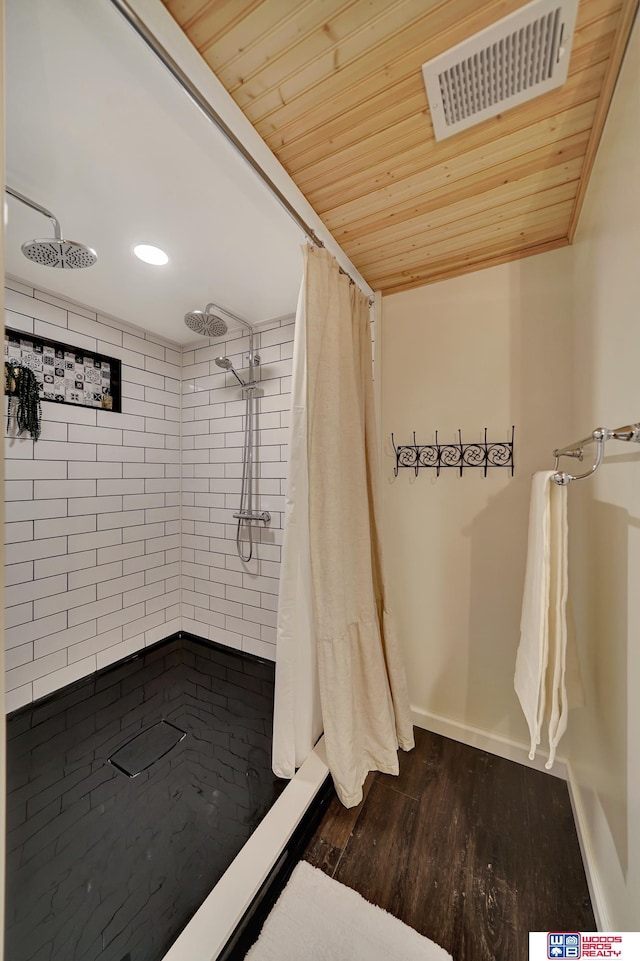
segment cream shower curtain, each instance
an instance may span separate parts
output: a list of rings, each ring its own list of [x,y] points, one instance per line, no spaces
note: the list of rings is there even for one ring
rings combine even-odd
[[[305,247],[303,279],[295,338],[303,337],[304,354],[299,342],[294,377],[300,392],[295,399],[290,459],[293,470],[288,482],[294,486],[284,524],[297,515],[293,532],[286,528],[278,626],[274,736],[274,771],[288,777],[303,758],[291,746],[299,733],[295,702],[302,700],[307,710],[301,724],[310,733],[308,692],[318,691],[328,760],[337,793],[347,808],[361,802],[363,783],[369,770],[398,773],[397,748],[413,748],[413,733],[404,670],[391,617],[386,607],[377,506],[377,471],[368,300],[340,271],[335,260],[325,249]],[[306,391],[301,390],[302,377],[297,367],[306,359]],[[292,628],[296,622],[307,626],[299,635]],[[307,681],[299,691],[295,686],[306,673]],[[308,613],[301,615],[307,590]],[[295,504],[301,485],[303,498]],[[299,479],[306,466],[306,480]],[[300,531],[308,524],[308,536]]]

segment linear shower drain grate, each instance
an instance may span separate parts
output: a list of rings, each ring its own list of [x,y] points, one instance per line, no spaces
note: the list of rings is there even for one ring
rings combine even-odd
[[[163,757],[174,747],[186,737],[187,732],[173,724],[163,719],[137,734],[116,751],[108,759],[108,763],[131,779],[146,770]]]

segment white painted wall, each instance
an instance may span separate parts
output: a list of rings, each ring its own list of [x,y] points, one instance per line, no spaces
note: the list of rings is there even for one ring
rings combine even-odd
[[[599,890],[603,926],[610,929],[638,930],[640,919],[640,544],[640,449],[611,441],[603,467],[591,481],[570,488],[571,579],[587,704],[571,716],[570,751],[574,790]],[[640,343],[640,24],[636,25],[618,83],[593,172],[572,251],[572,299],[574,307],[574,438],[582,437],[596,426],[614,427],[640,420],[639,358]]]
[[[248,337],[230,329],[227,340],[205,340],[183,354],[183,444],[182,595],[183,628],[195,634],[275,661],[276,618],[282,539],[282,524],[287,466],[294,319],[290,317],[261,327],[254,340],[262,362],[255,372],[261,386],[255,401],[257,412],[254,457],[254,510],[272,514],[269,526],[254,525],[254,552],[252,561],[243,564],[236,552],[236,522],[232,516],[239,507],[245,406],[237,380],[213,363],[216,356],[230,356],[235,368],[246,378]]]
[[[526,729],[513,688],[513,669],[519,633],[531,473],[554,465],[550,452],[571,434],[569,374],[571,339],[569,284],[570,250],[566,249],[494,268],[383,299],[382,358],[383,502],[386,533],[386,565],[393,605],[405,653],[412,705],[425,724],[432,725],[434,716],[520,742],[526,741]],[[436,428],[441,442],[456,441],[459,427],[464,441],[479,441],[486,425],[489,440],[507,440],[515,424],[515,477],[505,469],[466,470],[461,478],[452,470],[444,470],[436,481],[433,471],[421,471],[417,478],[407,469],[393,477],[394,460],[389,438],[393,430],[396,443],[410,442],[414,429],[418,443],[433,443]]]
[[[5,294],[6,326],[119,358],[122,362],[122,413],[43,402],[42,434],[36,443],[27,435],[5,438],[6,554],[6,708],[8,712],[179,630],[180,466],[180,352],[169,343],[9,279]]]

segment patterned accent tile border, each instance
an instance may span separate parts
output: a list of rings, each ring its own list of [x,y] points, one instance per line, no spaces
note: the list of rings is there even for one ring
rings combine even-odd
[[[6,328],[4,351],[6,361],[19,363],[33,371],[39,386],[41,400],[121,412],[121,364],[120,360],[33,335]]]

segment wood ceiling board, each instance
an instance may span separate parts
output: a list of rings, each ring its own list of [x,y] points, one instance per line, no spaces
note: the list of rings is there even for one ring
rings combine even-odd
[[[277,87],[268,94],[278,100],[270,114],[263,116],[257,112],[258,102],[245,103],[238,93],[238,101],[272,149],[294,142],[300,136],[344,115],[349,116],[360,104],[371,104],[371,115],[375,115],[374,99],[389,89],[403,83],[421,84],[424,108],[429,108],[421,72],[422,63],[468,36],[468,24],[456,22],[444,39],[433,38],[420,44],[417,49],[395,61],[385,59],[384,54],[370,55],[350,63],[324,81],[298,93],[293,97],[288,97],[283,87]],[[581,32],[576,32],[574,43],[576,52],[595,43],[604,35],[614,32],[620,0],[582,0],[590,14],[582,15],[583,25]],[[478,2],[470,4],[477,13]],[[485,25],[488,18],[485,14],[481,22]],[[603,54],[608,56],[608,46]]]
[[[448,187],[429,195],[421,205],[421,210],[418,214],[411,207],[392,219],[388,217],[376,226],[370,224],[362,231],[346,233],[341,239],[343,244],[349,248],[352,257],[359,257],[366,250],[380,249],[387,243],[408,240],[425,225],[430,227],[457,219],[464,219],[474,212],[488,208],[496,209],[501,204],[526,196],[534,197],[544,191],[566,183],[579,180],[583,163],[584,137],[574,158],[568,161],[564,156],[559,163],[549,166],[548,157],[536,169],[524,168],[524,177],[513,177],[507,183],[502,177],[468,183],[464,192]]]
[[[366,236],[375,231],[383,231],[414,216],[421,216],[439,208],[502,186],[506,188],[511,184],[534,174],[542,175],[547,171],[577,159],[582,162],[588,141],[588,131],[554,144],[552,150],[547,146],[535,150],[514,162],[510,159],[493,167],[480,177],[476,175],[452,185],[448,182],[438,189],[427,191],[418,202],[412,199],[384,210],[373,217],[366,217],[362,220],[350,220],[346,226],[334,227],[334,232],[343,245],[350,245],[353,239]]]
[[[263,9],[262,26],[256,27],[250,16],[235,37],[229,34],[211,50],[204,48],[203,54],[233,97],[241,89],[244,100],[248,102],[297,75],[299,64],[317,64],[330,57],[333,70],[367,50],[376,40],[376,36],[386,37],[405,23],[411,7],[414,16],[424,11],[424,2],[409,0],[400,11],[387,4],[376,4],[368,0],[353,0],[347,4],[342,0],[323,0],[323,3],[308,3],[294,10],[289,4],[287,16],[271,22],[272,30],[268,29],[268,15],[273,16],[273,11]],[[247,36],[259,39],[245,46]]]
[[[298,142],[279,148],[293,177],[303,183],[314,175],[322,176],[331,164],[343,166],[345,162],[356,161],[363,164],[366,155],[382,159],[381,148],[402,137],[409,138],[413,130],[416,144],[424,146],[426,155],[434,159],[460,151],[460,143],[470,142],[479,130],[481,139],[501,135],[495,121],[515,129],[551,113],[556,113],[574,104],[599,95],[607,67],[608,59],[616,31],[611,29],[585,46],[578,45],[567,82],[560,88],[504,113],[443,142],[435,142],[429,116],[424,84],[410,95],[408,84],[399,85],[392,90],[396,101],[395,114],[389,91],[384,91],[391,104],[384,110],[377,98],[342,117],[339,124],[335,122],[314,128],[316,145],[307,139],[307,149],[297,153]],[[342,127],[341,136],[333,136],[332,126]],[[588,97],[580,89],[587,84],[592,88]],[[363,118],[363,122],[357,122],[356,114]],[[401,151],[399,142],[395,152]]]
[[[264,117],[282,105],[309,91],[343,69],[352,69],[361,61],[368,72],[377,72],[384,61],[376,57],[375,69],[371,58],[373,51],[377,51],[405,28],[408,22],[414,22],[425,15],[425,4],[419,0],[409,0],[402,4],[372,4],[367,0],[357,0],[357,2],[342,6],[337,16],[324,22],[321,28],[287,49],[271,52],[264,67],[253,76],[235,83],[229,75],[229,90],[242,106],[251,105]],[[224,67],[221,73],[222,82],[227,83],[227,75]]]
[[[384,231],[404,222],[408,218],[425,215],[448,205],[458,203],[465,199],[471,200],[487,191],[502,187],[508,188],[511,184],[530,176],[544,176],[545,172],[570,163],[575,160],[582,161],[588,140],[588,133],[583,133],[555,145],[551,157],[547,147],[530,154],[518,166],[508,161],[493,168],[480,179],[474,176],[465,181],[460,181],[453,187],[447,183],[440,190],[429,192],[416,204],[412,201],[407,201],[399,212],[393,208],[374,219],[369,218],[363,225],[354,220],[340,230],[334,227],[334,236],[342,234],[340,241],[344,249],[353,249],[357,260],[357,253],[351,242],[353,238],[366,237],[373,231]]]
[[[387,90],[383,94],[288,144],[278,146],[279,157],[294,178],[301,180],[312,172],[322,172],[322,164],[343,166],[345,161],[361,152],[370,154],[378,142],[393,142],[394,130],[410,129],[406,123],[413,124],[417,140],[428,150],[446,154],[447,148],[454,154],[459,151],[457,138],[450,138],[440,143],[434,140],[430,120],[424,121],[429,112],[422,79],[412,78]],[[521,108],[508,111],[494,119],[504,126],[512,124],[514,129],[552,112],[557,112],[599,95],[605,75],[612,38],[608,36],[597,43],[577,50],[573,68],[564,86],[529,102],[526,115]],[[479,131],[481,138],[496,136],[491,119],[464,132],[468,142]]]
[[[331,156],[332,152],[342,150],[427,109],[424,85],[421,78],[410,77],[385,90],[370,101],[366,102],[289,142],[283,136],[271,138],[271,150],[277,149],[281,161],[290,170],[301,170],[310,165]]]
[[[368,274],[376,284],[376,289],[386,292],[391,289],[396,289],[406,281],[407,277],[422,278],[423,284],[442,279],[443,271],[449,271],[455,261],[481,263],[500,252],[509,253],[562,237],[566,238],[568,221],[574,201],[570,200],[542,210],[535,210],[489,226],[483,225],[474,230],[465,231],[444,239],[432,239],[415,252],[405,251],[401,256],[387,260],[380,259],[369,267]]]
[[[222,36],[237,23],[245,19],[252,10],[263,5],[263,0],[217,0],[213,3],[209,0],[163,0],[164,4],[174,18],[188,34],[193,44],[199,50],[209,45],[213,37]]]
[[[560,90],[557,97],[552,92],[530,102],[529,109],[514,109],[500,116],[497,124],[492,122],[493,118],[469,130],[467,135],[457,143],[454,136],[439,144],[424,141],[425,117],[411,117],[342,150],[336,150],[334,154],[316,163],[311,163],[300,169],[293,168],[292,173],[303,192],[310,195],[330,182],[348,198],[347,176],[352,175],[361,180],[363,170],[371,177],[391,167],[397,175],[400,163],[406,163],[409,156],[415,157],[415,169],[422,169],[430,164],[451,161],[474,147],[500,139],[553,115],[561,114],[572,108],[597,99],[606,73],[606,62],[600,62],[589,69],[573,75]],[[372,156],[376,158],[375,164],[370,163]]]
[[[373,288],[384,293],[401,288],[410,278],[412,285],[435,282],[455,274],[455,264],[464,263],[482,264],[497,254],[509,255],[515,251],[521,252],[529,247],[566,238],[567,226],[574,200],[517,217],[513,220],[496,223],[489,227],[483,226],[474,231],[460,233],[445,240],[431,239],[425,249],[413,252],[405,251],[402,257],[378,260],[367,269]]]
[[[351,256],[357,258],[362,266],[370,255],[383,256],[386,247],[404,242],[414,247],[417,242],[428,244],[430,233],[448,225],[459,223],[462,210],[467,217],[482,212],[494,212],[502,203],[507,204],[527,198],[530,205],[546,206],[549,191],[561,188],[566,192],[565,199],[575,197],[583,160],[579,157],[570,163],[560,165],[526,177],[505,186],[501,184],[492,190],[476,194],[472,198],[441,206],[426,214],[405,220],[398,224],[368,233],[360,239],[350,244]]]
[[[397,80],[420,70],[423,63],[506,14],[524,5],[520,0],[494,0],[479,7],[476,0],[447,0],[374,47],[366,48],[367,53],[334,69],[333,51],[329,50],[321,62],[305,63],[302,50],[297,72],[285,82],[252,97],[247,96],[247,91],[237,90],[234,98],[265,138],[270,132],[282,129],[302,117],[324,119],[351,108]],[[385,4],[388,10],[397,4]]]
[[[383,262],[390,276],[398,276],[407,270],[414,270],[420,267],[426,267],[443,256],[455,255],[460,251],[472,250],[482,256],[497,243],[518,236],[526,238],[530,230],[547,227],[550,236],[564,235],[567,220],[574,200],[575,192],[559,188],[556,197],[560,198],[558,203],[551,203],[544,209],[532,208],[522,201],[502,207],[498,221],[491,219],[486,213],[477,215],[471,219],[467,230],[459,224],[450,224],[450,235],[442,231],[432,238],[417,242],[413,249],[405,248],[401,255],[395,257],[391,249]],[[380,261],[372,260],[365,268],[375,272]],[[556,227],[552,234],[550,224]]]
[[[427,271],[413,279],[409,278],[395,286],[389,284],[385,289],[385,294],[395,294],[430,284],[445,281],[481,269],[485,269],[537,255],[568,246],[569,242],[565,236],[560,236],[552,240],[532,244],[534,245],[512,246],[505,250],[491,253],[485,251],[476,258],[470,257],[461,261],[448,258],[432,272]]]
[[[200,25],[201,31],[208,30],[208,38],[197,46],[204,58],[222,73],[226,70],[231,70],[229,79],[233,78],[233,65],[242,64],[242,69],[237,70],[239,77],[250,78],[263,67],[268,66],[270,59],[289,49],[326,21],[323,11],[332,18],[339,14],[341,10],[359,0],[341,3],[337,0],[293,0],[261,0],[257,3],[238,0],[237,8],[247,7],[246,12],[227,29],[220,31],[216,29],[215,9]]]
[[[383,170],[361,182],[357,177],[340,184],[340,189],[330,187],[323,191],[308,192],[309,199],[332,231],[339,226],[367,215],[379,213],[399,203],[417,201],[427,192],[475,175],[480,177],[494,165],[517,159],[530,152],[546,147],[551,154],[556,142],[577,134],[590,132],[597,101],[590,101],[554,117],[548,117],[507,137],[485,143],[449,161],[423,169],[412,154],[405,159],[406,167]]]
[[[455,274],[459,266],[466,264],[473,264],[477,266],[493,258],[494,263],[509,259],[513,252],[521,253],[530,248],[566,239],[565,224],[567,218],[563,217],[555,226],[555,233],[550,238],[548,226],[535,226],[525,229],[518,226],[513,232],[505,229],[503,233],[481,248],[470,247],[465,250],[456,249],[454,254],[447,250],[437,257],[429,257],[429,263],[421,263],[418,268],[407,264],[401,271],[395,271],[391,274],[380,273],[375,275],[379,290],[387,291],[400,289],[404,285],[410,284],[414,286],[435,282]]]
[[[576,217],[599,136],[599,118],[604,120],[637,0],[580,0],[568,79],[564,86],[438,144],[434,139],[421,69],[423,63],[525,4],[526,0],[355,0],[236,0],[235,4],[210,0],[163,0],[179,22],[367,281],[386,292],[488,263],[563,243]]]
[[[543,208],[531,208],[526,201],[517,201],[502,206],[494,217],[488,217],[485,211],[473,216],[463,223],[452,224],[433,232],[427,244],[417,248],[405,246],[399,254],[390,249],[386,255],[377,259],[372,258],[366,266],[369,273],[376,273],[378,264],[382,263],[387,274],[401,273],[407,269],[412,270],[422,264],[427,265],[440,256],[462,249],[469,250],[481,250],[491,246],[504,237],[526,236],[529,230],[548,227],[548,237],[553,237],[565,232],[573,205],[574,189],[568,198]]]

